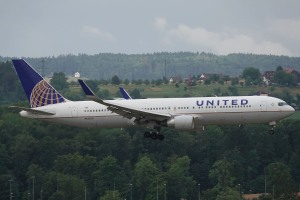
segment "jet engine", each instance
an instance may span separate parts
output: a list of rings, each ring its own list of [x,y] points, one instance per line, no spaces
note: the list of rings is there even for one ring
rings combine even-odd
[[[174,127],[175,129],[182,130],[194,130],[194,117],[189,115],[179,115],[181,116],[176,116],[172,119],[168,120],[167,125],[170,127]]]

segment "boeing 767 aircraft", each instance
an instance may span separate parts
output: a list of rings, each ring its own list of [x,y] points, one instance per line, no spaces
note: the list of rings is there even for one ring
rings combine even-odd
[[[20,58],[12,60],[31,107],[27,108],[22,107],[20,114],[23,117],[37,119],[74,126],[85,127],[119,128],[134,127],[145,127],[149,130],[144,133],[144,138],[149,138],[163,140],[164,136],[160,132],[161,127],[172,127],[179,130],[202,130],[205,125],[216,124],[214,125],[233,124],[269,123],[270,127],[269,133],[274,135],[274,127],[277,121],[289,116],[294,113],[294,109],[281,99],[267,96],[240,96],[218,97],[166,98],[145,99],[115,100],[104,100],[97,97],[89,87],[81,79],[79,82],[86,95],[92,101],[71,101],[65,98],[39,75],[27,62]]]

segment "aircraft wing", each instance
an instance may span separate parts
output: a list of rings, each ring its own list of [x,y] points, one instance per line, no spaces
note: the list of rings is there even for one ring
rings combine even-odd
[[[171,118],[171,114],[167,114],[152,112],[146,111],[123,105],[110,101],[103,100],[95,95],[93,92],[86,84],[83,80],[80,79],[78,80],[87,98],[94,101],[107,106],[109,110],[120,115],[129,119],[134,119],[139,121],[142,120],[149,120],[162,121]]]
[[[57,113],[53,112],[40,110],[29,108],[14,106],[10,106],[10,108],[16,108],[20,110],[24,110],[32,114],[39,115],[54,115]]]

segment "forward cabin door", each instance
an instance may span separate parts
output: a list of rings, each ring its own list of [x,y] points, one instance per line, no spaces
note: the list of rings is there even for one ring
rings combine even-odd
[[[267,103],[265,101],[261,101],[261,110],[262,112],[267,111]]]

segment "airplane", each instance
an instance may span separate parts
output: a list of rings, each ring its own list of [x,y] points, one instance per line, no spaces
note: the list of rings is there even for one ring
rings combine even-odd
[[[20,116],[24,117],[69,125],[74,126],[90,128],[94,127],[111,128],[144,127],[148,129],[144,133],[144,138],[150,138],[154,140],[164,140],[164,136],[160,131],[162,127],[170,127],[177,130],[194,131],[201,131],[207,125],[243,124],[264,123],[269,123],[270,127],[269,132],[273,136],[276,122],[293,114],[295,110],[284,101],[275,97],[265,96],[239,96],[215,97],[166,98],[133,99],[127,94],[129,100],[122,99],[114,100],[104,100],[96,96],[92,90],[87,86],[83,80],[78,80],[86,96],[91,101],[72,101],[65,98],[54,88],[48,83],[23,59],[13,59],[12,61],[22,85],[30,105],[30,108],[18,107],[21,111]]]

